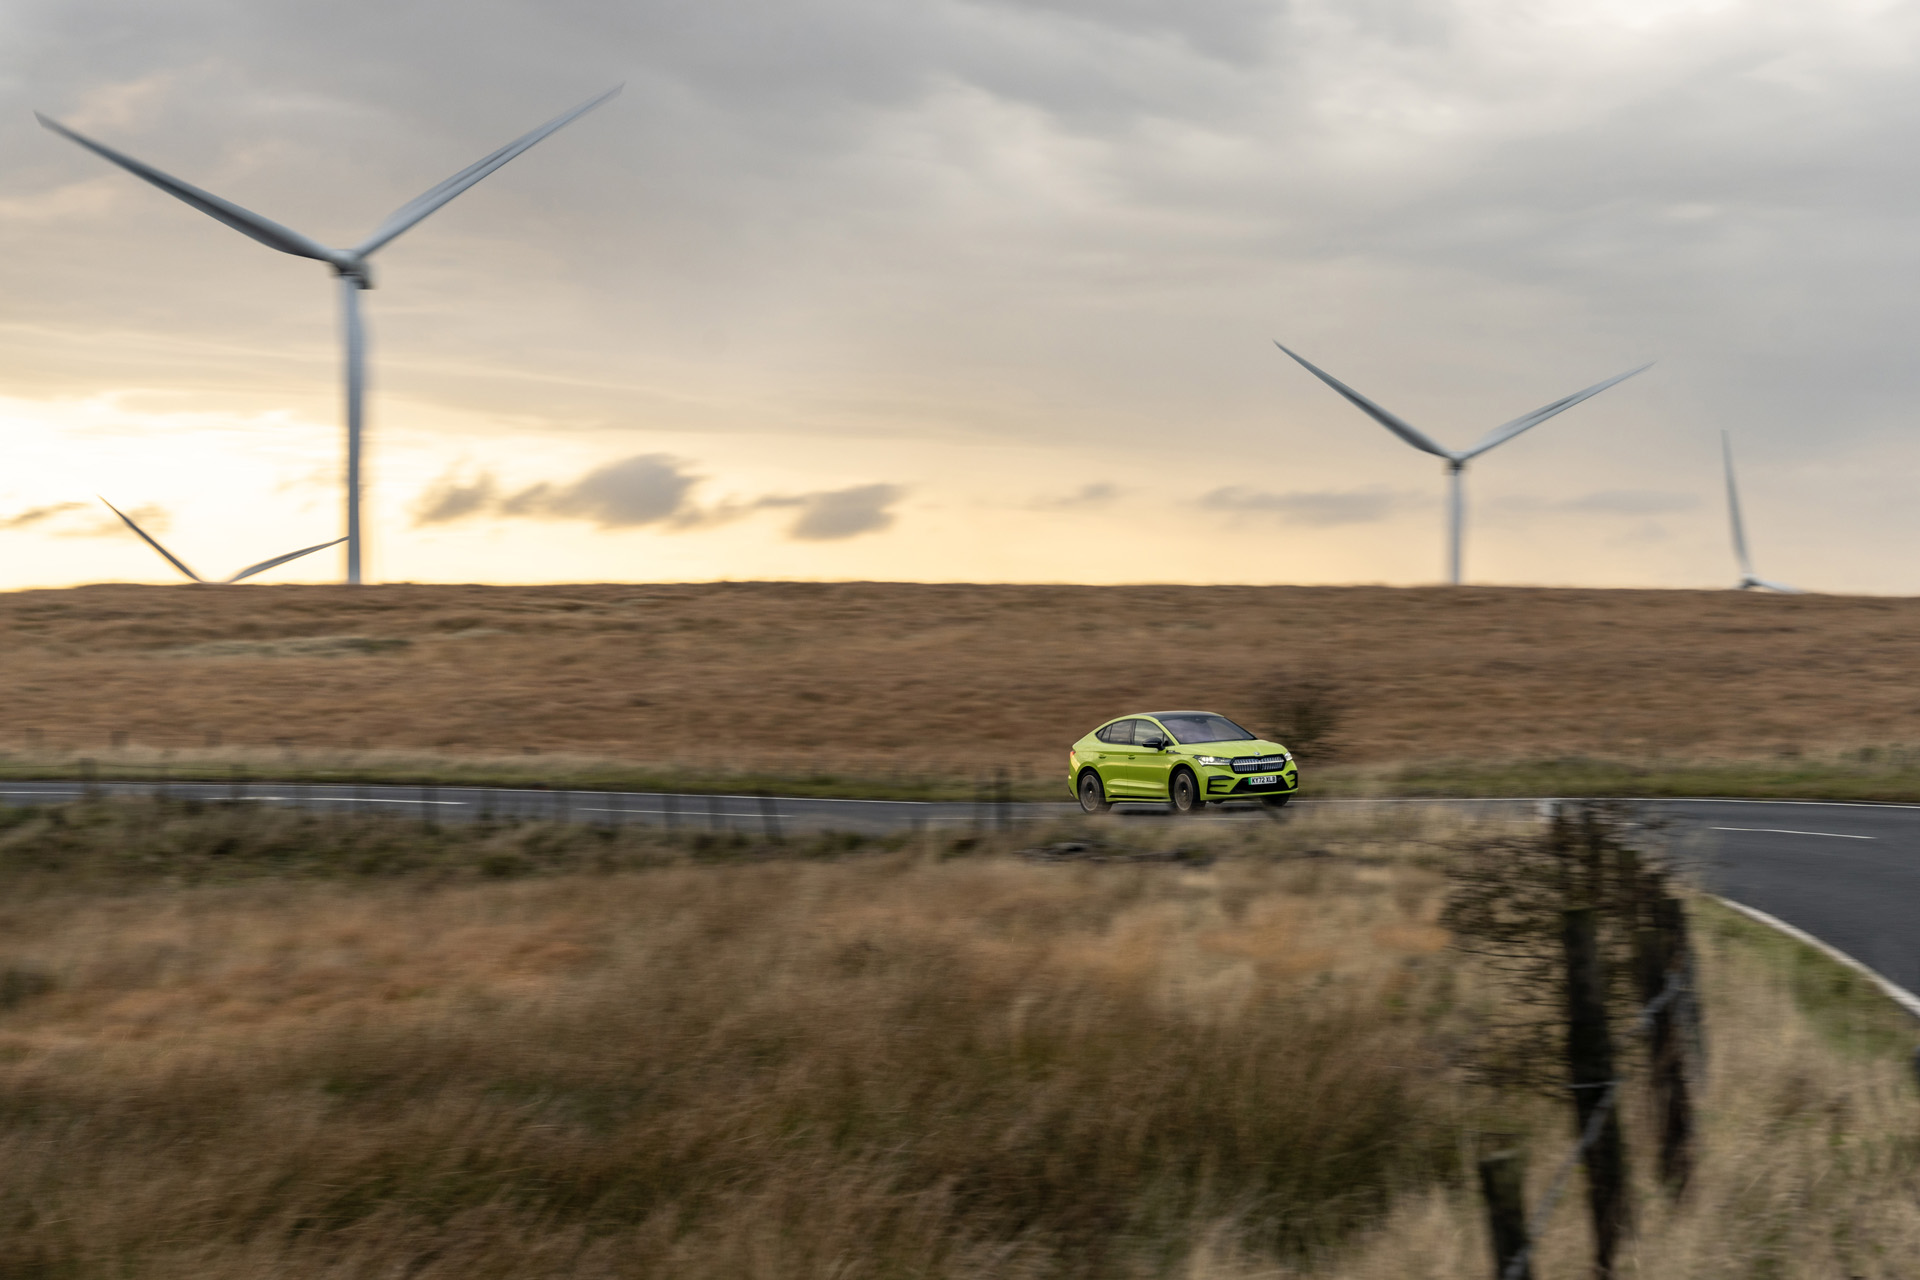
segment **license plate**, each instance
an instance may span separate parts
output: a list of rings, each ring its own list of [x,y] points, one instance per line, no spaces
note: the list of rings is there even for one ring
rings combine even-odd
[[[1278,775],[1258,775],[1248,779],[1248,786],[1268,786],[1277,784],[1279,780]]]

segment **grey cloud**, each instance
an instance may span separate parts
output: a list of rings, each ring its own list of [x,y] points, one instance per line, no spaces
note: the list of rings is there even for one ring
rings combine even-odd
[[[690,494],[701,478],[683,471],[680,461],[664,454],[646,454],[603,465],[567,485],[541,482],[504,496],[495,477],[487,472],[466,481],[450,474],[431,484],[414,505],[415,524],[423,526],[482,516],[586,519],[604,528],[627,528],[663,523],[686,527],[709,520],[690,500]]]
[[[840,540],[886,529],[895,523],[896,515],[889,509],[905,495],[904,487],[892,484],[878,483],[784,498],[761,499],[760,506],[799,506],[801,515],[790,527],[788,536],[801,541],[823,541]]]
[[[588,519],[605,528],[629,528],[676,520],[690,514],[689,494],[701,478],[683,472],[678,461],[667,455],[649,453],[599,467],[572,484],[557,489],[547,484],[537,484],[506,499],[499,507],[503,515],[539,515]]]
[[[1504,497],[1489,504],[1494,511],[1521,514],[1560,512],[1651,517],[1695,510],[1702,505],[1701,495],[1682,492],[1636,489],[1596,491],[1565,498]]]
[[[1569,500],[1563,505],[1567,510],[1593,513],[1649,516],[1671,514],[1693,510],[1701,505],[1700,496],[1692,494],[1644,490],[1609,490],[1590,493]]]
[[[463,483],[448,477],[436,482],[423,494],[414,507],[415,524],[421,526],[450,522],[483,513],[493,506],[497,499],[497,487],[491,475],[483,475],[471,483]]]
[[[1119,496],[1119,487],[1110,482],[1088,483],[1070,494],[1040,499],[1032,505],[1039,510],[1073,510],[1107,505]]]
[[[693,500],[693,491],[703,478],[685,471],[680,461],[666,454],[647,454],[604,465],[569,483],[540,482],[503,497],[496,479],[486,472],[468,481],[449,476],[431,484],[414,506],[416,525],[427,525],[477,517],[590,520],[603,528],[626,528],[659,525],[682,531],[730,523],[762,510],[795,509],[800,513],[789,528],[789,536],[800,541],[837,541],[890,527],[897,517],[890,509],[906,493],[902,486],[882,483],[792,495],[768,495],[747,500],[729,499],[704,506]]]
[[[81,509],[87,504],[77,502],[64,502],[29,509],[7,517],[0,517],[0,529],[20,529],[27,528],[64,513]]]
[[[1379,522],[1418,502],[1408,495],[1387,490],[1271,492],[1230,485],[1210,492],[1198,499],[1204,509],[1242,515],[1267,515],[1292,523],[1314,526],[1329,526]]]

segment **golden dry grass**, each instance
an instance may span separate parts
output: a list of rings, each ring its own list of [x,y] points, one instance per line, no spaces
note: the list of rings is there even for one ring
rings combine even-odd
[[[1212,866],[1041,864],[926,845],[844,861],[738,861],[757,850],[707,843],[726,865],[697,865],[649,833],[464,829],[478,851],[531,842],[552,873],[502,881],[444,859],[403,874],[356,875],[291,856],[298,836],[356,828],[281,812],[149,813],[145,806],[15,817],[1,842],[0,961],[12,1007],[0,1013],[0,1275],[926,1277],[1161,1275],[1182,1264],[1197,1231],[1222,1231],[1257,1256],[1308,1256],[1336,1244],[1452,1165],[1456,1125],[1434,1028],[1447,983],[1437,872],[1382,855],[1391,837],[1329,822],[1307,837],[1368,859],[1232,860]],[[645,869],[586,874],[595,861]]]
[[[1514,832],[1450,816],[1319,811],[1282,825],[1074,824],[1122,862],[1042,864],[954,841],[770,848],[750,841],[532,826],[448,828],[262,810],[129,804],[9,814],[0,830],[0,1276],[201,1276],[1180,1277],[1190,1280],[1467,1280],[1489,1269],[1478,1202],[1458,1173],[1486,1128],[1527,1135],[1534,1202],[1571,1136],[1564,1102],[1477,1091],[1458,1070],[1501,997],[1439,928],[1450,848]],[[1846,972],[1725,912],[1695,908],[1711,1054],[1700,1097],[1702,1154],[1691,1198],[1674,1208],[1652,1184],[1640,1093],[1626,1095],[1639,1222],[1623,1276],[1902,1278],[1920,1252],[1920,1109],[1905,1063],[1915,1032]],[[1542,1247],[1540,1276],[1584,1273],[1577,1182]],[[1124,862],[1179,846],[1186,861]]]
[[[0,749],[21,749],[35,730],[46,746],[98,753],[120,732],[135,747],[198,747],[214,732],[227,743],[495,755],[526,750],[795,776],[825,770],[878,776],[1015,766],[1048,777],[1061,767],[1066,746],[1100,720],[1130,709],[1208,706],[1271,730],[1273,695],[1311,677],[1340,686],[1348,706],[1340,736],[1346,758],[1359,763],[1584,755],[1621,758],[1751,756],[1910,742],[1920,701],[1920,600],[1671,591],[724,583],[686,586],[93,588],[0,594]]]
[[[1850,973],[1720,908],[1694,904],[1710,1054],[1700,1092],[1700,1160],[1688,1197],[1676,1205],[1651,1180],[1651,1132],[1638,1092],[1626,1095],[1629,1157],[1637,1156],[1636,1227],[1619,1260],[1619,1274],[1634,1280],[1767,1278],[1771,1280],[1907,1280],[1920,1266],[1920,1108],[1909,1060],[1917,1035],[1909,1020]],[[1324,1272],[1327,1280],[1466,1280],[1489,1273],[1480,1204],[1472,1193],[1451,1186],[1407,1197],[1362,1247]],[[1535,1275],[1552,1277],[1587,1275],[1588,1243],[1576,1179],[1539,1251]],[[1539,1107],[1534,1115],[1529,1205],[1536,1205],[1572,1136],[1565,1107]],[[1196,1280],[1248,1280],[1296,1275],[1294,1271],[1236,1257],[1232,1246],[1214,1245],[1189,1274]]]

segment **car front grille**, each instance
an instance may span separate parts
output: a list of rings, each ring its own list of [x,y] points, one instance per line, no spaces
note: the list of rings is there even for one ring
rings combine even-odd
[[[1235,773],[1278,772],[1287,762],[1286,756],[1264,756],[1266,757],[1234,759],[1231,766]]]

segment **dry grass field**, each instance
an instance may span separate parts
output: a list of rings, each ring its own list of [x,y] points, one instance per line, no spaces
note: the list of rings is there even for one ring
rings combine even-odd
[[[1569,1138],[1564,1099],[1488,1094],[1461,1071],[1502,996],[1440,928],[1452,851],[1503,831],[1437,816],[1313,813],[1288,823],[1184,828],[1103,820],[1062,827],[1117,860],[1046,863],[968,839],[796,845],[533,825],[421,829],[418,823],[140,802],[0,813],[0,1276],[151,1277],[819,1277],[1467,1280],[1488,1271],[1478,1204],[1463,1170],[1483,1130],[1518,1133],[1530,1151],[1534,1200]],[[1920,1110],[1903,1062],[1914,1038],[1891,1008],[1849,988],[1850,974],[1711,912],[1701,935],[1711,1056],[1702,1099],[1703,1157],[1691,1198],[1675,1209],[1644,1184],[1627,1277],[1898,1277],[1920,1251]],[[1543,1245],[1542,1276],[1583,1273],[1577,1193]],[[1627,1141],[1645,1177],[1645,1124],[1630,1109]]]
[[[281,811],[184,813],[141,804],[12,817],[0,835],[0,1211],[0,1275],[143,1276],[688,1277],[1107,1276],[1168,1274],[1204,1231],[1259,1257],[1312,1257],[1382,1217],[1398,1195],[1448,1175],[1460,1128],[1434,1024],[1448,987],[1437,874],[1382,856],[1367,862],[1045,865],[931,845],[825,860],[716,840],[675,847],[644,831],[612,839],[578,828],[446,829],[435,841],[412,823],[331,823]],[[1329,827],[1320,834],[1356,855],[1383,848],[1383,834]]]
[[[1129,710],[1178,706],[1215,708],[1270,733],[1290,730],[1288,700],[1303,687],[1325,688],[1341,712],[1332,744],[1351,767],[1583,757],[1622,761],[1816,757],[1920,741],[1920,600],[1647,591],[724,583],[676,586],[99,587],[0,594],[0,751],[47,756],[192,749],[390,752],[420,756],[594,758],[693,773],[971,779],[996,767],[1050,780],[1069,743],[1104,718]]]

